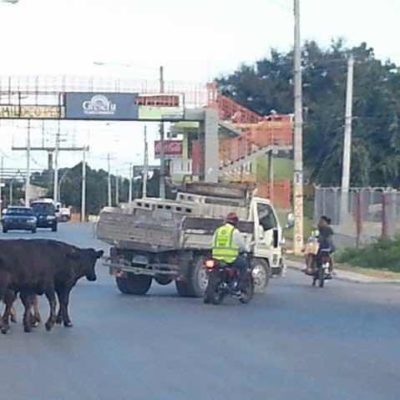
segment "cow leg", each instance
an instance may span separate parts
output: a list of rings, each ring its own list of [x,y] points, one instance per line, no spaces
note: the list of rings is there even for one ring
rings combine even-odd
[[[63,311],[61,305],[62,301],[62,297],[63,289],[58,287],[56,290],[57,295],[59,304],[58,312],[57,313],[56,324],[60,325],[63,321]]]
[[[59,319],[59,323],[63,322],[65,327],[72,327],[73,325],[70,319],[68,310],[69,300],[70,293],[71,289],[66,287],[62,287],[64,288],[59,289],[57,293],[58,295],[60,308],[59,313],[57,318]]]
[[[39,309],[39,298],[37,295],[34,297],[33,308],[33,324],[34,326],[38,326],[41,322],[41,317]]]
[[[5,334],[9,331],[10,327],[9,323],[10,321],[10,317],[12,312],[13,304],[16,298],[16,294],[15,292],[10,290],[9,292],[8,290],[4,298],[5,304],[6,306],[5,311],[3,315],[2,320],[1,333]]]
[[[20,295],[21,300],[24,306],[24,315],[23,317],[24,331],[28,333],[32,331],[32,319],[31,310],[33,303],[34,299],[34,295],[33,294],[28,292],[22,291]]]
[[[56,322],[56,297],[54,289],[47,289],[45,293],[49,303],[50,309],[50,313],[49,318],[46,323],[45,326],[47,331],[51,331]]]
[[[16,323],[17,321],[17,317],[16,310],[14,306],[12,306],[11,309],[10,314],[11,318],[11,322]]]
[[[10,283],[10,275],[5,271],[0,270],[0,302],[2,301],[6,304],[7,299],[6,299],[8,292],[8,287]],[[3,318],[0,318],[0,329],[2,328],[3,324]]]

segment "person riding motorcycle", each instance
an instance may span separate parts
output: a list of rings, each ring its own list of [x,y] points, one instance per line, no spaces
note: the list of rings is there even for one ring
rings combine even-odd
[[[320,217],[317,228],[318,230],[313,232],[307,243],[305,249],[305,256],[306,266],[303,270],[306,274],[311,275],[315,273],[317,266],[317,262],[318,258],[321,254],[321,250],[327,251],[331,254],[335,251],[335,247],[333,241],[333,237],[334,233],[330,225],[332,220],[328,217],[324,215]],[[332,273],[332,263],[329,271]]]
[[[335,251],[335,246],[333,242],[333,238],[334,232],[330,225],[331,225],[331,219],[328,217],[323,215],[320,218],[318,225],[319,237],[318,235],[319,249],[317,256],[319,258],[321,251],[328,251],[332,255]],[[333,265],[331,262],[329,273],[332,274],[333,270]]]
[[[236,213],[232,212],[226,216],[225,224],[217,229],[214,234],[213,240],[212,257],[216,260],[221,261],[239,270],[239,281],[236,289],[238,293],[240,293],[245,275],[248,267],[248,263],[246,257],[242,254],[250,251],[241,233],[237,227],[239,222],[239,219]]]

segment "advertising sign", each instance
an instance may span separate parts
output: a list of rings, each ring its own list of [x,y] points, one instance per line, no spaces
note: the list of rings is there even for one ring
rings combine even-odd
[[[60,107],[56,106],[49,106],[27,105],[0,105],[0,118],[7,119],[54,119],[61,118],[62,116],[60,111]]]
[[[79,119],[83,120],[87,119],[92,120],[137,120],[139,116],[137,101],[138,94],[134,93],[66,93],[65,98],[66,109],[65,113],[67,119]]]
[[[164,155],[166,159],[177,158],[182,157],[183,151],[183,142],[179,140],[165,140],[164,143]],[[155,141],[154,145],[155,157],[156,159],[161,157],[161,141]]]
[[[139,120],[156,121],[181,121],[184,117],[184,112],[182,108],[166,107],[157,107],[139,106]]]
[[[139,120],[170,121],[177,121],[183,119],[184,115],[184,104],[183,95],[157,94],[151,95],[141,95],[138,97],[139,113]]]

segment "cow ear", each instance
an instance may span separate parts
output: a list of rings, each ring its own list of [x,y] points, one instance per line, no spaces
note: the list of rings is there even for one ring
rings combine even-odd
[[[104,254],[104,251],[102,250],[96,252],[96,256],[99,260]]]

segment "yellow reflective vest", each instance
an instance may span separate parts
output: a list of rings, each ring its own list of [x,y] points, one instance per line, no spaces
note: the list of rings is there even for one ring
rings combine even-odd
[[[233,241],[233,236],[235,228],[230,224],[226,224],[215,231],[213,243],[212,253],[212,257],[217,260],[222,261],[229,264],[233,263],[239,255],[239,247]]]

